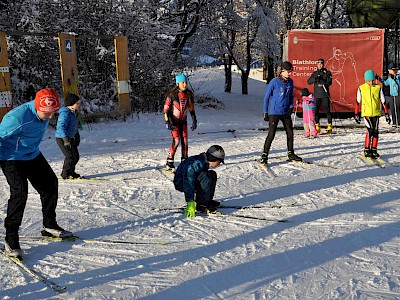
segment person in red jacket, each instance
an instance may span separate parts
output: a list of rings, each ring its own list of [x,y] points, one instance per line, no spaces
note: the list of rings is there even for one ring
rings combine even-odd
[[[197,121],[194,106],[194,99],[193,92],[187,88],[188,82],[187,76],[181,73],[181,74],[176,75],[176,85],[167,94],[164,106],[164,117],[166,128],[171,131],[172,141],[169,151],[166,164],[167,169],[174,170],[174,157],[180,142],[182,143],[181,148],[182,151],[181,160],[188,158],[188,138],[187,115],[187,111],[189,111],[192,118],[192,124],[191,129],[194,130],[197,128]]]

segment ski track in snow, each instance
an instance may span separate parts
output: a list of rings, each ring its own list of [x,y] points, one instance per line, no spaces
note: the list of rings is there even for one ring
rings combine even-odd
[[[229,205],[284,205],[280,208],[222,209],[223,216],[197,216],[193,219],[185,219],[179,207],[185,206],[183,194],[174,190],[172,176],[161,173],[156,168],[164,165],[170,142],[170,134],[164,127],[161,114],[134,115],[125,122],[117,121],[92,124],[92,131],[84,127],[80,149],[81,158],[76,171],[82,175],[103,179],[88,181],[60,181],[57,214],[60,225],[87,239],[151,242],[172,242],[166,245],[97,244],[80,241],[62,243],[21,241],[26,263],[58,284],[68,286],[64,293],[57,294],[1,257],[0,286],[0,299],[283,299],[400,299],[400,222],[400,172],[399,134],[380,134],[379,151],[388,164],[382,169],[367,164],[356,157],[363,147],[365,129],[347,129],[344,134],[325,135],[315,139],[306,139],[301,130],[295,130],[295,152],[313,165],[289,163],[277,158],[286,156],[285,132],[279,130],[271,147],[270,166],[277,178],[270,178],[257,164],[267,132],[256,129],[268,127],[262,120],[262,102],[266,84],[254,79],[249,80],[249,96],[240,95],[240,76],[234,76],[235,89],[228,95],[220,91],[223,87],[223,70],[199,70],[191,78],[193,87],[208,91],[225,103],[227,109],[219,111],[197,108],[200,135],[189,132],[189,150],[191,156],[204,151],[213,144],[221,144],[227,153],[226,164],[216,169],[218,180],[215,199]],[[41,208],[39,196],[30,185],[29,197],[20,232],[20,236],[39,236],[41,227]],[[54,140],[54,131],[49,128],[40,148],[57,174],[61,172],[63,158]],[[3,226],[9,193],[5,178],[0,174],[0,200],[3,208],[0,222]],[[289,219],[288,223],[281,223],[233,217],[234,214],[264,218]],[[236,139],[230,132],[206,133],[235,128]],[[355,125],[352,120],[342,120],[344,124]],[[0,225],[0,235],[4,236],[6,230]],[[382,132],[389,127],[381,121]],[[175,161],[180,162],[180,147]],[[301,121],[296,117],[296,125],[301,127]],[[298,206],[284,207],[295,202]]]

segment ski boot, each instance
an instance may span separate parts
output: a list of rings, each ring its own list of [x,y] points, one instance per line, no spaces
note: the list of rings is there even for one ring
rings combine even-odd
[[[42,236],[49,237],[53,237],[66,238],[71,237],[73,236],[72,232],[65,230],[58,225],[56,224],[54,225],[48,226],[44,226],[41,232]]]
[[[363,153],[365,157],[372,157],[372,152],[369,148],[365,148],[364,151],[364,153]]]
[[[18,232],[7,232],[6,230],[6,235],[4,243],[4,254],[8,256],[13,258],[17,258],[22,261],[22,251],[19,242],[19,237]]]
[[[378,153],[376,148],[372,148],[371,150],[371,154],[370,156],[374,159],[376,159],[380,157],[380,155]]]
[[[295,155],[293,151],[288,151],[288,157],[289,161],[302,161],[302,158],[296,155],[296,153]]]
[[[265,153],[263,153],[261,157],[260,164],[267,166],[268,164],[268,155]]]
[[[327,134],[333,133],[332,132],[332,124],[328,124],[326,129],[324,133]]]
[[[320,123],[316,123],[316,129],[317,133],[320,133],[321,131]]]
[[[166,164],[166,169],[172,171],[174,171],[175,170],[174,161],[173,159],[169,158],[168,157]]]

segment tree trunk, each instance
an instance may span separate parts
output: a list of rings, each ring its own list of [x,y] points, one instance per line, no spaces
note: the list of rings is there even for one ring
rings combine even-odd
[[[248,93],[248,83],[249,73],[247,70],[246,72],[242,72],[241,78],[242,88],[242,93],[243,95],[247,95]]]
[[[225,78],[225,82],[224,91],[228,93],[232,92],[231,91],[232,85],[232,56],[228,55],[226,55],[223,59],[224,64]]]

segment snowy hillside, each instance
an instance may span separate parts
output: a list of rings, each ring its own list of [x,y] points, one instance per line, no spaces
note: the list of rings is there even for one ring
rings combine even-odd
[[[64,293],[54,292],[41,282],[34,279],[4,257],[0,257],[0,299],[254,299],[400,299],[400,192],[400,143],[399,134],[383,133],[389,128],[382,117],[379,148],[382,158],[388,162],[384,169],[364,163],[357,155],[363,149],[364,128],[348,129],[338,128],[341,134],[327,135],[312,140],[304,138],[302,130],[295,130],[295,152],[313,164],[309,165],[293,164],[280,159],[286,155],[285,133],[278,130],[270,155],[271,168],[278,177],[271,178],[254,162],[261,154],[266,132],[258,129],[268,127],[262,118],[262,101],[266,88],[265,83],[254,79],[249,80],[249,95],[240,95],[240,76],[235,75],[233,93],[223,93],[223,70],[198,70],[190,79],[193,90],[213,95],[225,104],[225,110],[197,109],[198,130],[189,133],[189,155],[199,154],[213,144],[220,144],[227,151],[226,164],[216,169],[218,177],[215,199],[230,205],[251,205],[263,207],[239,210],[223,209],[223,215],[198,216],[187,220],[177,208],[185,204],[183,194],[174,190],[171,177],[160,172],[155,167],[164,165],[171,140],[161,114],[136,115],[125,122],[117,121],[98,123],[81,131],[82,141],[80,148],[81,158],[76,172],[103,180],[59,182],[58,223],[87,241],[48,243],[29,240],[20,241],[25,254],[25,263],[56,283],[67,287]],[[38,194],[31,188],[20,235],[24,237],[39,236],[41,227],[41,207]],[[63,157],[55,142],[53,129],[49,129],[40,147],[56,173],[61,173]],[[9,190],[2,172],[0,178],[0,199],[1,203],[0,236],[5,234],[4,221]],[[116,244],[95,242],[91,240],[132,241],[138,244]],[[334,125],[355,124],[352,120],[336,121]],[[244,218],[237,215],[256,217],[261,219]],[[302,126],[297,117],[296,126]],[[275,222],[284,219],[289,222]]]

